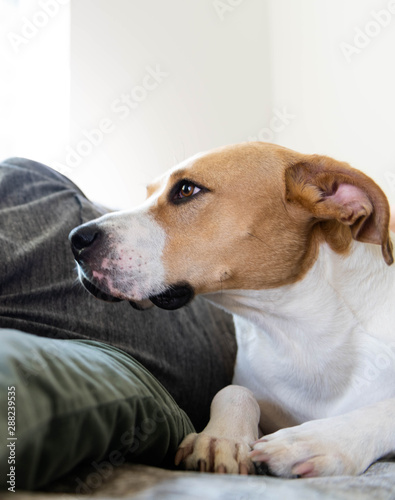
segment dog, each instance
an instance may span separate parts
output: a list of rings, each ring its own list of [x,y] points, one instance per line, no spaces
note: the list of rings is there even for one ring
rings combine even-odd
[[[321,155],[306,155],[272,144],[257,142],[229,146],[190,158],[172,169],[149,186],[147,200],[135,210],[111,213],[72,230],[70,238],[81,281],[92,294],[104,300],[127,300],[141,310],[153,305],[170,310],[185,306],[197,293],[234,315],[238,348],[233,384],[221,390],[212,401],[210,421],[202,433],[187,435],[176,454],[175,463],[194,470],[241,474],[254,473],[254,464],[264,464],[271,474],[285,478],[361,474],[374,462],[395,452],[395,280],[389,204],[381,189],[369,177],[345,163]]]

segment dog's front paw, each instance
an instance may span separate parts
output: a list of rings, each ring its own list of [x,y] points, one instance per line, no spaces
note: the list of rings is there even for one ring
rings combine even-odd
[[[330,427],[316,421],[307,423],[297,426],[283,429],[260,439],[253,446],[253,450],[250,454],[253,461],[266,463],[270,472],[277,476],[292,478],[293,477],[309,477],[343,475],[353,475],[361,473],[365,470],[366,466],[353,452],[352,447],[348,445],[347,440],[343,440],[340,436],[335,436]]]
[[[251,448],[247,443],[221,437],[215,437],[203,432],[199,434],[194,433],[187,436],[180,445],[175,458],[175,463],[177,466],[181,464],[188,470],[197,470],[203,472],[211,472],[237,474],[254,474],[254,465],[249,455]]]

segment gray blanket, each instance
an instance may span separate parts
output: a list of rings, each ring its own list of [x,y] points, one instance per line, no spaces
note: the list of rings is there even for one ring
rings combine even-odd
[[[125,465],[119,468],[109,477],[97,480],[97,488],[92,487],[84,492],[97,498],[131,498],[135,500],[195,500],[200,499],[209,500],[213,499],[230,500],[324,500],[386,500],[395,499],[395,461],[381,461],[372,465],[363,475],[356,477],[347,476],[343,477],[316,478],[287,480],[264,476],[245,476],[210,474],[176,471],[137,465]],[[74,477],[51,486],[52,492],[8,494],[4,496],[4,500],[64,500],[75,497]]]

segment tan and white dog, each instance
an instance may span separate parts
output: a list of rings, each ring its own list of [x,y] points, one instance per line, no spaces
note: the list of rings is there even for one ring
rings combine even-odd
[[[92,294],[104,299],[133,301],[142,309],[153,303],[166,309],[177,309],[199,293],[234,315],[238,348],[233,384],[219,392],[212,402],[210,422],[202,433],[189,435],[181,445],[175,460],[189,469],[235,473],[254,472],[253,461],[266,463],[273,474],[285,477],[300,477],[362,473],[376,460],[395,452],[395,270],[389,226],[390,214],[387,200],[380,188],[367,176],[345,164],[323,156],[302,154],[268,143],[247,143],[227,147],[191,158],[173,169],[148,188],[148,200],[137,209],[109,214],[74,230],[70,237],[81,280]]]

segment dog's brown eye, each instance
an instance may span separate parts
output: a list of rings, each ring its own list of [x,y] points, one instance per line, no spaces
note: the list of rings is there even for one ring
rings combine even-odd
[[[180,194],[185,197],[189,197],[189,196],[193,195],[195,186],[194,185],[190,183],[186,183],[181,187]]]
[[[179,190],[176,195],[176,199],[182,199],[189,198],[198,193],[201,189],[191,182],[184,182],[181,186]]]

